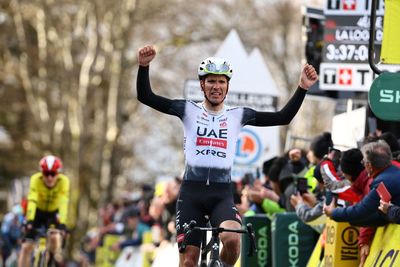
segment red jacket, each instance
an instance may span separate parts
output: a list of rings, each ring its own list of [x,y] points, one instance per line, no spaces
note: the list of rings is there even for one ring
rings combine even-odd
[[[373,179],[372,177],[368,176],[366,170],[363,170],[355,180],[352,185],[351,188],[357,193],[363,197],[368,194],[370,190],[370,186]],[[371,242],[374,236],[376,229],[376,227],[360,227],[360,233],[358,239],[359,246],[366,245],[370,245]]]

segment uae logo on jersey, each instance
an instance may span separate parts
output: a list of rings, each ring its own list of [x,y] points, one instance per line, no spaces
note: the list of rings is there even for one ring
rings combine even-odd
[[[250,129],[245,128],[240,132],[236,147],[235,164],[251,164],[257,161],[261,154],[262,147],[261,140],[255,132]]]

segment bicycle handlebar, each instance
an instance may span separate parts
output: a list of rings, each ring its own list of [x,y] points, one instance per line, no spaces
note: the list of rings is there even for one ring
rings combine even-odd
[[[196,221],[192,220],[189,224],[184,227],[184,238],[181,245],[180,250],[181,253],[185,251],[187,238],[189,236],[193,230],[202,231],[210,231],[218,234],[224,232],[232,232],[244,234],[247,234],[250,240],[250,246],[248,251],[247,256],[251,256],[258,252],[257,251],[257,250],[255,238],[255,234],[251,223],[246,224],[246,229],[234,229],[219,227],[196,227]]]

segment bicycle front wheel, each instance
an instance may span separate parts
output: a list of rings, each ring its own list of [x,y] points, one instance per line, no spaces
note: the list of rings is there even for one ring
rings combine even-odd
[[[39,253],[38,258],[39,256],[38,260],[37,265],[39,267],[47,267],[46,264],[47,260],[46,257],[46,253],[47,252],[43,251]]]
[[[219,260],[210,260],[210,263],[209,261],[208,267],[223,267],[222,261],[221,263]]]

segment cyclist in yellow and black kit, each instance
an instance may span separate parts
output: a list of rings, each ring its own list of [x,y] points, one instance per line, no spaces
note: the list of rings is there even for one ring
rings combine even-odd
[[[66,226],[69,197],[70,183],[69,178],[65,175],[60,173],[62,166],[61,160],[57,157],[50,155],[40,159],[40,167],[41,171],[36,173],[31,176],[28,197],[28,204],[27,208],[25,234],[21,248],[18,264],[19,267],[26,267],[30,265],[30,259],[37,233],[36,229],[43,228],[47,229],[52,225],[61,230],[56,234],[51,235],[50,244],[55,244],[51,249],[55,256],[56,261],[62,262],[61,249],[61,239],[66,230]]]

